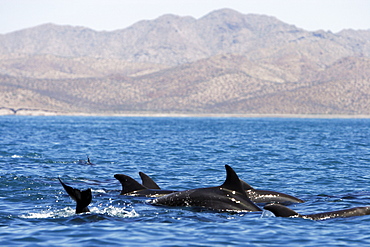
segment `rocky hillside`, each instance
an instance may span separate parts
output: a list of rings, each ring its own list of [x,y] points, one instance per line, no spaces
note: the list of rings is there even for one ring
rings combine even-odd
[[[233,113],[294,114],[370,114],[370,30],[344,30],[338,33],[320,31],[310,32],[282,22],[273,17],[257,15],[245,15],[229,9],[223,9],[211,13],[199,19],[167,15],[151,21],[141,21],[128,28],[111,32],[98,32],[85,28],[48,24],[0,36],[0,113],[21,113],[16,109],[69,113],[73,112],[105,114],[138,112],[159,113]]]

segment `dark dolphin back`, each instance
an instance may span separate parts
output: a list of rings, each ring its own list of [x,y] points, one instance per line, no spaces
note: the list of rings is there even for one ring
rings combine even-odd
[[[142,185],[149,189],[161,189],[149,176],[142,172],[139,172],[140,178],[141,176],[142,184]]]
[[[369,215],[370,213],[370,207],[357,207],[353,208],[341,210],[329,212],[320,213],[316,214],[303,215],[303,219],[304,218],[315,220],[322,220],[334,218],[342,218],[349,217],[360,216]]]
[[[267,205],[263,208],[270,211],[277,217],[300,217],[302,216],[293,210],[283,205],[279,204],[269,204]]]
[[[121,183],[122,187],[121,195],[122,195],[136,191],[144,190],[147,189],[147,188],[138,182],[134,179],[129,176],[122,174],[115,174],[114,177]]]
[[[349,217],[360,216],[369,215],[370,213],[370,207],[358,207],[347,209],[335,211],[321,213],[305,215],[301,215],[294,211],[280,204],[269,204],[263,208],[272,212],[278,217],[299,217],[307,219],[316,220],[323,220],[335,218],[340,218]]]
[[[272,204],[277,203],[287,205],[294,203],[303,203],[304,201],[300,199],[290,195],[279,192],[264,190],[250,189],[252,190],[246,190],[246,192],[250,199],[256,203],[263,203]]]
[[[245,180],[240,179],[240,181],[242,184],[244,190],[248,190],[255,189],[253,187],[244,181]]]
[[[88,210],[88,205],[90,204],[92,200],[92,196],[91,189],[86,189],[88,190],[81,191],[78,189],[73,188],[69,186],[62,182],[60,178],[58,178],[63,187],[68,194],[76,203],[76,213],[90,212],[89,208]]]

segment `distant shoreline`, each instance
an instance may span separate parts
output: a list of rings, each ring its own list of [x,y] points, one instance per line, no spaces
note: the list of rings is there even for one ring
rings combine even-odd
[[[125,113],[92,113],[70,112],[69,113],[63,112],[59,112],[39,110],[25,110],[15,113],[11,111],[0,111],[0,116],[70,116],[93,117],[179,117],[179,118],[183,117],[216,118],[304,118],[311,119],[315,118],[322,119],[369,119],[370,115],[362,114],[357,115],[339,114],[266,114],[244,113],[145,113],[141,112]]]

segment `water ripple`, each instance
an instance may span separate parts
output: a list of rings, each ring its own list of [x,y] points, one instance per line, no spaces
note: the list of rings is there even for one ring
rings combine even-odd
[[[267,211],[255,213],[233,214],[194,210],[187,208],[169,208],[150,205],[147,198],[136,198],[120,196],[121,184],[112,176],[117,173],[127,174],[140,181],[138,172],[142,171],[149,175],[164,189],[180,190],[221,185],[225,178],[224,164],[230,164],[241,178],[256,188],[280,191],[305,199],[305,203],[290,206],[298,213],[308,214],[370,205],[369,173],[370,149],[370,120],[362,119],[270,119],[218,118],[132,118],[110,117],[11,117],[1,116],[0,121],[0,234],[2,245],[38,246],[112,246],[229,246],[234,245],[247,246],[364,246],[370,244],[369,216],[328,220],[319,222],[298,218],[277,218]],[[80,189],[92,188],[93,201],[90,207],[91,213],[74,215],[75,205],[60,185],[58,177],[68,184]],[[87,156],[94,165],[86,164]]]

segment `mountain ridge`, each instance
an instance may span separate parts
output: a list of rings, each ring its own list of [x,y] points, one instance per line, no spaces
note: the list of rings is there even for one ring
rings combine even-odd
[[[19,53],[34,54],[52,54],[57,56],[76,57],[84,56],[106,58],[117,58],[133,62],[158,63],[158,64],[175,65],[194,61],[219,54],[234,53],[246,55],[252,60],[266,59],[275,52],[285,53],[291,50],[302,50],[307,42],[315,43],[324,48],[331,47],[330,51],[321,51],[328,57],[326,62],[322,59],[325,65],[345,56],[357,55],[358,51],[365,56],[370,56],[370,42],[368,38],[370,31],[362,31],[363,35],[356,34],[350,35],[348,31],[342,33],[345,37],[329,32],[320,31],[310,32],[304,30],[280,21],[274,17],[251,14],[245,15],[229,9],[214,11],[198,19],[187,17],[181,17],[173,15],[165,15],[150,21],[140,21],[127,28],[109,32],[105,31],[95,31],[91,29],[82,27],[62,26],[46,24],[0,36],[0,54]],[[356,47],[360,41],[362,45],[361,52]],[[348,36],[358,43],[350,45],[352,40]],[[331,51],[335,49],[335,54]]]
[[[0,36],[0,109],[43,109],[47,112],[76,112],[94,114],[117,114],[134,112],[204,114],[326,114],[370,115],[370,71],[370,30],[343,30],[337,34],[320,30],[311,32],[283,22],[274,17],[251,14],[246,15],[230,9],[221,9],[197,19],[189,16],[164,15],[154,20],[143,20],[123,29],[112,31],[95,31],[88,28],[46,24]],[[11,114],[18,111],[6,110]]]

